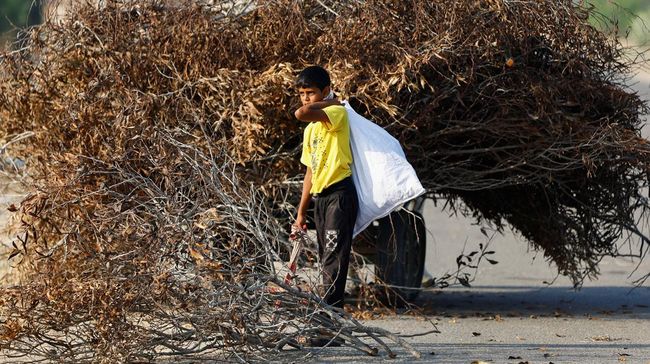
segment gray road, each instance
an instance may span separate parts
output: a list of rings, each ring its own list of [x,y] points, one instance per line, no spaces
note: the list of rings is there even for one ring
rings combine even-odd
[[[430,363],[471,363],[475,361],[490,363],[617,363],[624,362],[650,364],[650,287],[632,289],[628,283],[608,284],[622,278],[618,265],[609,264],[603,271],[603,281],[590,282],[578,292],[569,285],[534,283],[529,279],[522,279],[522,285],[495,285],[490,282],[512,282],[513,278],[479,274],[472,289],[458,287],[423,292],[418,302],[426,312],[426,317],[396,316],[385,319],[364,322],[368,325],[380,327],[405,335],[420,334],[436,328],[441,332],[405,339],[423,353],[422,359],[416,360],[402,349],[395,360],[384,356],[372,358],[345,348],[313,350],[313,362],[338,363],[367,363],[380,362],[403,363],[415,362]],[[526,278],[528,270],[521,269],[522,278]]]
[[[646,260],[639,266],[637,261],[626,259],[607,259],[602,262],[600,279],[586,282],[580,291],[574,290],[569,280],[554,273],[554,267],[546,262],[541,254],[528,251],[526,244],[512,234],[494,236],[490,243],[499,265],[480,265],[471,289],[460,287],[423,291],[418,301],[426,314],[425,318],[402,315],[374,321],[365,321],[368,325],[381,327],[406,335],[418,334],[431,330],[434,323],[440,333],[406,339],[424,354],[419,363],[471,363],[476,360],[491,363],[617,363],[624,362],[650,364],[650,287],[633,288],[632,280],[650,271],[650,262]],[[429,251],[439,253],[428,258],[428,267],[434,276],[455,269],[453,257],[461,251],[486,240],[477,227],[463,219],[452,218],[448,224],[433,223],[429,238],[436,238]],[[314,362],[415,362],[413,358],[401,350],[397,359],[391,360],[386,357],[370,358],[343,348],[315,351]],[[444,214],[427,205],[427,219],[450,219]]]

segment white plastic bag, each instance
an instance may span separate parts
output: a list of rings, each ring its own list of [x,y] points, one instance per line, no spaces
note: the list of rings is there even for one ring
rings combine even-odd
[[[359,201],[359,211],[352,236],[355,236],[365,229],[371,222],[387,215],[409,201],[419,196],[425,192],[413,168],[408,162],[398,140],[393,137],[381,127],[358,114],[354,111],[347,101],[343,101],[347,111],[350,125],[350,141],[353,160],[352,167],[352,175]]]

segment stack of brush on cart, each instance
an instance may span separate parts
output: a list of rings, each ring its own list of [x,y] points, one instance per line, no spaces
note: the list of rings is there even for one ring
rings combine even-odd
[[[302,348],[301,338],[324,333],[343,338],[344,344],[373,355],[396,346],[418,355],[402,338],[336,314],[312,293],[284,284],[273,263],[289,255],[288,228],[300,195],[301,167],[299,161],[303,125],[292,116],[299,103],[293,85],[296,72],[310,64],[321,64],[331,71],[335,91],[366,116],[398,138],[427,191],[483,222],[515,229],[577,284],[598,273],[597,263],[604,255],[617,255],[620,238],[644,238],[639,228],[649,206],[641,191],[647,184],[650,144],[640,136],[640,117],[647,107],[623,85],[633,64],[616,38],[595,29],[588,20],[596,14],[574,1],[442,1],[262,0],[249,3],[176,1],[106,1],[99,6],[80,4],[61,19],[28,30],[21,43],[0,57],[0,135],[4,139],[33,132],[7,149],[27,162],[30,195],[15,209],[19,232],[9,253],[21,284],[0,288],[0,350],[8,355],[29,355],[21,359],[72,362],[142,362],[180,355],[195,359],[274,360],[286,348]]]

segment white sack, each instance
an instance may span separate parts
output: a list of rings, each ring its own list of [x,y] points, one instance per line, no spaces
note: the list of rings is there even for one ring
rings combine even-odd
[[[359,201],[359,211],[352,236],[355,236],[365,229],[371,222],[387,215],[409,201],[419,196],[425,192],[413,168],[408,162],[398,141],[382,128],[354,111],[347,101],[343,101],[348,114],[350,129],[350,141],[353,160],[352,167],[352,175]]]

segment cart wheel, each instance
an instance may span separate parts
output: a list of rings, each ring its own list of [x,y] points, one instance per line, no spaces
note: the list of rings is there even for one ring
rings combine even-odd
[[[419,289],[409,289],[404,287],[420,288],[421,286],[424,269],[426,246],[426,229],[421,213],[414,211],[409,211],[401,209],[378,221],[376,247],[376,275],[386,283],[395,287],[387,290],[385,297],[388,304],[394,306],[401,306],[415,299],[419,293]]]

